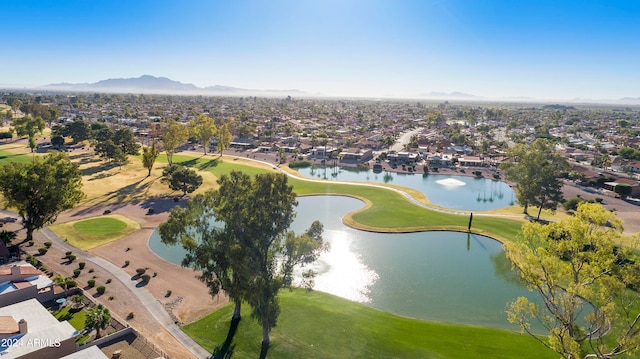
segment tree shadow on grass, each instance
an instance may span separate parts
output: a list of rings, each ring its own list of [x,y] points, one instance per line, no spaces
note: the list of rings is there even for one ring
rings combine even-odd
[[[237,330],[241,318],[232,318],[227,336],[223,344],[216,347],[213,353],[212,359],[228,359],[232,357],[235,348],[235,344],[232,344],[233,338]]]
[[[25,154],[13,154],[11,155],[0,155],[0,161],[6,160],[8,161],[13,158],[13,159],[26,156]]]
[[[217,159],[211,159],[203,163],[201,163],[198,167],[199,169],[204,170],[215,167],[217,167],[220,161]]]
[[[100,173],[95,176],[88,179],[88,181],[92,181],[106,178],[110,177],[116,174],[114,173]]]
[[[57,319],[61,322],[63,321],[67,321],[72,319],[74,315],[68,312],[66,313]]]
[[[204,170],[215,167],[220,163],[217,159],[205,158],[203,154],[199,157],[190,159],[185,161],[179,162],[174,162],[176,164],[188,167],[194,167],[199,169]]]
[[[84,176],[87,176],[106,171],[110,170],[118,166],[118,164],[110,162],[103,162],[94,166],[88,167],[81,170],[81,174]]]
[[[110,204],[110,210],[114,211],[131,203],[136,199],[147,197],[147,192],[151,186],[157,179],[145,182],[147,178],[143,178],[131,184],[105,194],[103,200],[97,205],[109,203]],[[95,211],[95,207],[91,210]],[[78,215],[82,212],[81,210]]]

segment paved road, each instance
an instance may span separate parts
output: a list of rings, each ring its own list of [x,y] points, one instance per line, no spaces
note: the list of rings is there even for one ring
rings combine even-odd
[[[158,300],[153,297],[145,288],[136,288],[137,282],[132,280],[130,275],[120,268],[104,259],[80,250],[64,241],[48,228],[46,228],[40,231],[48,240],[69,251],[73,251],[77,255],[79,260],[91,262],[109,272],[118,280],[122,282],[139,300],[143,307],[149,310],[153,317],[177,340],[186,348],[198,358],[208,358],[212,355],[200,346],[183,332],[180,329],[174,322]]]
[[[391,150],[400,151],[404,151],[406,143],[408,145],[412,136],[420,133],[423,129],[424,128],[417,128],[414,130],[403,133],[400,137],[396,142],[396,143],[391,146]]]

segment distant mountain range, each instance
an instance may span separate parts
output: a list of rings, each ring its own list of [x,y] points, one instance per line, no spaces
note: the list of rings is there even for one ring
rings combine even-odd
[[[308,93],[297,89],[283,90],[268,90],[248,89],[218,85],[203,87],[199,87],[192,84],[175,81],[165,77],[157,77],[149,75],[144,75],[137,78],[120,78],[103,80],[93,83],[64,83],[52,84],[31,88],[15,85],[0,85],[1,88],[43,91],[42,90],[73,92],[131,93],[191,95],[236,96],[283,97],[289,96],[304,97],[335,97],[329,94]],[[491,98],[454,91],[455,92],[436,92],[422,93],[411,96],[403,96],[403,98],[413,99],[451,100],[478,102],[494,102],[553,103],[585,103],[619,105],[640,105],[640,97],[626,97],[618,99],[584,99],[580,98],[566,99],[539,99],[528,97]],[[394,98],[398,96],[388,95],[388,98]],[[358,96],[349,96],[355,98]]]
[[[149,75],[144,75],[137,78],[122,78],[102,80],[94,83],[79,83],[75,84],[67,83],[50,84],[37,87],[36,89],[58,91],[99,92],[138,93],[163,94],[180,94],[184,95],[195,94],[227,95],[246,96],[285,96],[294,95],[299,96],[308,94],[302,91],[294,89],[290,90],[266,90],[246,89],[227,86],[215,85],[201,88],[192,84],[175,81],[165,77],[157,77]]]
[[[450,93],[440,92],[434,92],[424,93],[417,95],[421,98],[440,99],[478,99],[476,100],[484,99],[483,97],[464,93],[455,91]]]

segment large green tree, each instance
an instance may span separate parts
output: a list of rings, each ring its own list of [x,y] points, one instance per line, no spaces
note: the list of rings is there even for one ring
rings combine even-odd
[[[548,225],[528,223],[523,226],[522,240],[505,244],[508,258],[512,261],[513,267],[530,289],[541,295],[542,306],[521,297],[509,304],[507,312],[509,321],[520,325],[521,329],[538,339],[542,344],[557,352],[564,358],[609,358],[624,354],[633,355],[640,346],[640,317],[638,288],[640,284],[640,266],[636,264],[629,250],[615,245],[622,241],[622,223],[614,214],[598,204],[584,202],[579,205],[574,217]],[[548,330],[548,336],[537,335],[531,329],[531,322],[539,322]]]
[[[200,277],[208,286],[212,294],[217,293],[220,288],[224,289],[235,302],[234,318],[239,318],[241,301],[246,301],[253,309],[252,315],[261,323],[263,334],[263,351],[261,355],[265,355],[270,342],[269,332],[276,324],[280,310],[277,294],[282,287],[291,285],[294,267],[302,267],[314,261],[327,247],[322,238],[322,225],[317,221],[301,236],[287,231],[295,215],[294,208],[297,202],[284,174],[258,174],[253,179],[248,175],[234,170],[228,175],[222,175],[218,181],[219,189],[194,198],[185,209],[174,209],[167,223],[160,227],[161,238],[168,243],[181,242],[188,252],[182,264],[191,265],[203,273]],[[304,272],[304,279],[312,281],[315,273],[308,270]],[[210,221],[212,217],[217,220],[217,225]]]
[[[163,176],[161,180],[162,182],[167,183],[170,188],[175,191],[179,190],[183,192],[183,196],[196,190],[202,183],[202,176],[198,175],[194,170],[183,166],[173,165],[166,167],[163,171]]]
[[[52,152],[42,157],[34,157],[32,161],[27,163],[13,163],[3,166],[0,170],[0,190],[8,206],[17,209],[22,219],[22,224],[27,233],[26,240],[31,240],[33,232],[55,221],[59,213],[73,207],[83,198],[81,174],[77,164],[72,163],[65,153]]]
[[[295,215],[294,208],[297,204],[292,188],[287,181],[287,176],[283,174],[269,173],[265,174],[257,174],[250,187],[233,191],[235,199],[225,196],[228,206],[239,206],[245,209],[241,225],[236,224],[245,234],[249,241],[249,249],[251,258],[253,279],[251,281],[251,289],[245,299],[253,309],[252,315],[261,323],[263,336],[261,356],[265,355],[270,343],[269,332],[276,325],[280,310],[277,294],[282,287],[290,283],[291,272],[296,264],[304,265],[314,260],[326,248],[321,235],[322,227],[318,222],[301,237],[290,234],[288,229]],[[225,221],[239,220],[237,218],[227,218]]]
[[[33,118],[30,116],[24,116],[26,117],[18,118],[13,120],[12,125],[16,132],[17,136],[27,136],[29,145],[32,153],[37,145],[36,136],[38,133],[42,133],[46,125],[45,121],[41,117],[37,117]]]
[[[63,125],[56,126],[51,130],[54,134],[72,138],[74,143],[77,143],[86,140],[90,139],[92,136],[92,132],[90,126],[84,120],[76,119]]]
[[[220,127],[218,131],[217,148],[220,153],[220,157],[222,157],[222,155],[223,151],[229,147],[231,143],[232,136],[229,130],[228,125],[226,123],[221,126]]]
[[[243,292],[247,287],[249,280],[249,258],[246,254],[246,240],[234,234],[233,226],[220,226],[212,221],[222,198],[219,191],[208,191],[204,194],[198,195],[188,202],[186,208],[174,207],[171,211],[168,221],[159,226],[159,232],[163,242],[169,244],[181,243],[188,252],[182,262],[183,266],[188,266],[202,273],[197,277],[206,284],[210,294],[215,297],[223,289],[235,305],[232,321],[236,322],[240,320]],[[249,184],[244,184],[241,188],[245,188]],[[220,180],[227,181],[225,176]]]
[[[94,140],[96,142],[95,146],[95,150],[101,157],[105,157],[117,163],[123,163],[127,161],[127,155],[137,155],[139,152],[140,146],[136,139],[132,129],[126,128],[120,128],[114,131],[108,128],[105,128],[98,131]]]
[[[562,199],[562,186],[561,177],[569,170],[570,166],[566,159],[556,152],[553,143],[543,139],[536,139],[531,145],[518,144],[511,148],[508,153],[514,158],[515,162],[505,162],[500,166],[505,172],[507,179],[516,184],[516,196],[519,204],[524,207],[524,212],[528,214],[528,206],[540,207],[536,218],[539,218],[543,208],[554,210]]]
[[[202,114],[195,120],[191,122],[190,129],[192,135],[197,138],[200,143],[203,147],[204,154],[206,154],[211,141],[216,134],[217,130],[214,120],[210,117],[206,115]]]
[[[175,153],[175,149],[185,142],[188,138],[188,130],[186,126],[174,120],[169,120],[165,129],[161,137],[162,143],[164,147],[166,154],[168,163],[170,166],[173,164],[172,159],[173,154]]]

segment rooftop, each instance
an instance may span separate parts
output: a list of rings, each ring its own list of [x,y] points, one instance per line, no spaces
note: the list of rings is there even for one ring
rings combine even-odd
[[[16,322],[24,319],[27,323],[27,334],[19,334],[13,337],[19,341],[17,345],[5,346],[0,346],[0,355],[3,359],[16,358],[20,357],[29,353],[73,337],[77,334],[76,330],[66,321],[60,322],[54,317],[35,299],[31,299],[22,302],[0,308],[0,317],[12,317]]]
[[[81,350],[69,355],[63,357],[60,359],[109,359],[97,346],[91,346],[91,347]]]

